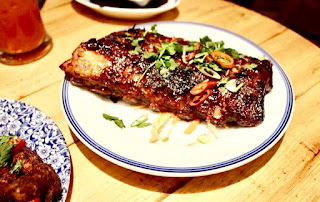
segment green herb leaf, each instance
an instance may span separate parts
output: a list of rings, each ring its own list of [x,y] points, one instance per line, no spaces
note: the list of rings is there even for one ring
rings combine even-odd
[[[210,78],[220,79],[220,74],[217,72],[227,72],[224,74],[228,76],[229,70],[220,67],[214,62],[210,62],[206,61],[206,57],[214,50],[220,50],[230,55],[234,58],[237,58],[241,56],[235,49],[228,48],[224,48],[224,41],[213,42],[207,35],[199,39],[201,47],[198,51],[198,41],[190,41],[188,45],[184,45],[180,44],[176,41],[172,42],[163,41],[161,45],[155,44],[154,45],[157,49],[157,53],[151,52],[144,52],[142,57],[146,59],[154,59],[154,63],[151,64],[144,72],[138,80],[137,84],[139,84],[141,79],[143,78],[148,69],[154,66],[154,68],[159,69],[160,73],[163,77],[167,77],[170,73],[170,71],[174,71],[178,66],[172,56],[176,55],[177,53],[181,55],[182,62],[188,65],[195,64],[200,71],[207,76],[212,77]],[[133,38],[131,34],[126,34],[127,38],[132,40],[131,44],[136,48],[132,51],[129,52],[132,54],[139,54],[143,52],[139,44],[139,42],[144,40],[145,37],[150,31],[145,30],[139,38]],[[197,50],[197,54],[193,58],[186,62],[186,57],[189,52],[193,52],[193,51]],[[160,35],[156,29],[156,23],[150,27],[152,33],[155,34]],[[226,63],[231,62],[228,60],[224,60],[224,58],[217,58]],[[188,71],[191,67],[189,66],[184,69],[184,71]]]
[[[163,55],[161,59],[168,60],[172,59],[171,58],[171,56],[169,55],[165,55],[164,57]]]
[[[162,66],[162,62],[159,60],[158,59],[155,63],[155,68],[158,69]]]
[[[0,136],[0,144],[3,144],[8,142],[13,136]]]
[[[118,117],[112,116],[104,113],[103,116],[105,119],[111,121],[119,119]]]
[[[170,59],[170,65],[169,69],[172,71],[176,69],[178,66],[178,64],[172,59]]]
[[[159,55],[158,58],[161,58],[165,52],[167,47],[167,46],[168,45],[164,44],[163,45],[158,51]]]
[[[192,67],[188,66],[183,70],[186,71],[190,70],[190,68]]]
[[[146,122],[148,119],[148,114],[145,114],[141,116],[137,119],[131,124],[131,127],[134,127],[143,128],[153,124],[149,123],[146,123]]]
[[[137,55],[142,52],[142,50],[140,46],[136,46],[138,47],[135,47],[135,49],[129,52],[130,54]]]
[[[224,48],[224,41],[217,41],[219,42],[214,42],[213,44],[214,50],[223,50]]]
[[[121,128],[125,128],[125,126],[122,120],[117,117],[109,115],[104,113],[103,115],[103,119],[104,117],[105,119],[110,121],[114,121],[114,122],[117,126]]]
[[[170,43],[167,47],[166,49],[169,55],[174,55],[176,52],[176,47],[174,43]]]
[[[131,37],[131,34],[127,32],[124,33],[124,34],[127,38]]]
[[[22,166],[22,160],[18,159],[16,163],[13,167],[9,172],[11,174],[13,174],[15,172],[19,172],[21,170]]]
[[[120,128],[125,128],[125,124],[124,126],[123,120],[119,119],[115,120],[114,119],[115,124]]]
[[[257,67],[258,65],[254,63],[252,63],[250,64],[244,65],[243,68],[246,69],[250,69],[251,70]]]
[[[149,52],[145,52],[145,54],[144,52],[142,56],[146,59],[152,58],[156,58],[157,57],[157,53]]]
[[[151,32],[155,34],[159,33],[158,32],[156,28],[157,24],[153,24],[151,27]]]
[[[205,37],[200,38],[200,45],[201,43],[202,47],[207,48],[209,48],[210,44],[212,44],[212,40],[207,36],[203,36]]]
[[[230,55],[234,58],[238,58],[239,57],[239,53],[234,49],[228,48],[229,49],[224,49],[224,53],[225,52]]]
[[[203,49],[202,52],[208,51],[210,52],[216,50],[224,50],[224,41],[213,42],[208,36],[204,36],[206,37],[200,38],[200,43]]]
[[[13,147],[13,145],[11,145],[7,142],[13,137],[11,136],[1,136],[0,139],[0,167],[7,165],[7,161],[11,158],[11,151]]]
[[[169,69],[165,68],[162,68],[160,71],[160,73],[165,79],[168,75]]]
[[[144,40],[144,38],[137,38],[133,40],[132,41],[131,45],[134,46],[139,46],[139,42]]]

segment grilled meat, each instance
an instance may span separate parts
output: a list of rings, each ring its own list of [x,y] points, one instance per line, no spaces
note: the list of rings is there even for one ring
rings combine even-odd
[[[229,122],[235,123],[241,126],[254,126],[260,123],[264,118],[264,95],[272,89],[272,64],[267,60],[260,60],[247,56],[238,57],[234,59],[235,68],[225,71],[220,72],[221,78],[236,79],[238,84],[244,85],[235,93],[228,91],[222,91],[222,85],[218,85],[212,88],[212,94],[203,102],[195,107],[189,104],[194,97],[189,91],[196,85],[208,79],[215,80],[201,73],[195,64],[185,63],[182,52],[171,55],[178,67],[173,70],[168,72],[166,76],[161,73],[160,69],[149,67],[153,65],[154,60],[143,56],[141,52],[135,53],[133,52],[136,48],[132,42],[132,38],[145,38],[139,42],[142,52],[151,52],[156,53],[161,46],[166,43],[175,42],[181,45],[188,45],[192,43],[179,38],[171,38],[155,33],[146,33],[144,29],[133,29],[126,31],[115,32],[101,39],[92,39],[79,45],[72,54],[72,58],[64,62],[60,67],[66,73],[66,78],[71,81],[74,85],[82,86],[96,93],[116,99],[121,99],[129,103],[145,105],[155,111],[160,112],[171,112],[178,116],[182,119],[187,121],[197,119],[209,121],[214,124],[220,126],[224,125]],[[247,65],[251,65],[254,64],[255,68],[242,68]]]
[[[10,167],[0,167],[0,202],[21,201],[32,201],[33,199],[38,198],[42,201],[56,201],[60,198],[62,190],[59,177],[56,173],[54,169],[49,164],[43,163],[41,158],[33,151],[26,147],[24,147],[20,152],[13,156],[13,165],[18,161],[16,160],[21,160],[22,168],[19,173],[10,173]]]

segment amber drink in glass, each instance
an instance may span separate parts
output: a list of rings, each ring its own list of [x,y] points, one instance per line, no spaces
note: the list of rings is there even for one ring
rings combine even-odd
[[[0,62],[11,65],[17,65],[32,62],[44,56],[51,50],[52,44],[50,36],[47,34],[42,21],[37,0],[1,0],[0,13]]]

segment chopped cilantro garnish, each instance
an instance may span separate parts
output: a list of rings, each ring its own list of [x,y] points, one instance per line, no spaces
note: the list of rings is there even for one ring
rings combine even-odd
[[[166,68],[162,68],[160,71],[160,73],[165,79],[168,75],[169,71],[170,70]]]
[[[19,172],[21,170],[22,166],[22,160],[18,159],[16,163],[13,167],[9,172],[9,173],[13,174],[15,172]]]
[[[239,57],[239,53],[234,49],[228,48],[223,50],[225,51],[224,52],[228,53],[230,55],[234,58],[238,58]]]
[[[151,32],[155,34],[159,33],[158,32],[156,28],[157,24],[153,24],[150,29],[151,29]]]
[[[12,136],[0,136],[0,145],[1,145],[8,142],[9,140],[10,138],[11,140]]]
[[[9,139],[13,138],[11,137],[13,136],[1,136],[0,139],[0,167],[7,165],[7,161],[11,158],[11,152],[13,145],[12,145],[8,143]]]
[[[129,52],[130,54],[137,55],[142,52],[142,50],[140,46],[136,46],[138,47],[135,47],[135,49]]]
[[[156,60],[155,63],[155,68],[158,69],[163,65],[161,61],[162,60]]]
[[[127,38],[132,36],[131,35],[129,32],[128,32],[126,32],[124,33]]]
[[[131,45],[134,46],[139,46],[139,42],[144,40],[144,38],[136,38],[138,39],[133,39]]]
[[[144,54],[143,52],[143,57],[146,59],[152,58],[156,58],[157,56],[157,54],[152,52],[145,52]]]
[[[218,84],[222,87],[228,83],[230,70],[226,66],[222,66],[221,63],[226,64],[234,63],[233,62],[221,56],[213,57],[211,52],[218,51],[224,52],[233,58],[243,58],[247,60],[244,55],[240,54],[234,49],[224,47],[224,41],[220,41],[214,42],[209,36],[205,36],[199,39],[199,41],[192,41],[185,45],[180,44],[176,41],[172,42],[162,41],[161,45],[157,44],[152,44],[158,51],[150,52],[146,52],[141,49],[140,42],[144,41],[148,33],[156,35],[160,35],[156,28],[157,24],[153,24],[149,29],[144,31],[138,38],[134,38],[132,34],[126,34],[126,38],[131,40],[131,44],[134,48],[134,50],[130,50],[130,54],[141,54],[144,59],[150,60],[154,61],[150,65],[145,68],[144,71],[138,80],[136,85],[138,85],[148,70],[152,67],[158,69],[160,74],[165,78],[169,76],[178,66],[178,61],[187,65],[183,71],[188,71],[191,67],[197,67],[201,73],[211,78],[219,80]],[[256,64],[241,66],[246,69],[252,69],[256,67]],[[243,84],[236,86],[232,86],[233,92],[239,90]],[[180,60],[176,58],[177,54],[182,59]],[[225,75],[225,77],[221,79],[221,73]],[[235,67],[240,68],[240,65]]]

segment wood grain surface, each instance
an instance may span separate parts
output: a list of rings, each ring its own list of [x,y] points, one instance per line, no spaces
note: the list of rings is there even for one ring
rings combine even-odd
[[[147,20],[135,21],[113,19],[102,16],[79,4],[68,0],[48,0],[42,9],[41,14],[47,31],[53,39],[53,48],[49,54],[40,60],[30,64],[19,66],[12,66],[0,65],[0,97],[19,100],[37,107],[54,120],[62,132],[67,142],[71,154],[73,171],[71,183],[67,201],[218,201],[320,201],[320,134],[320,49],[306,39],[289,29],[276,22],[250,10],[229,2],[220,0],[181,0],[179,7]],[[262,47],[276,59],[284,69],[292,82],[295,94],[295,109],[291,123],[282,139],[275,146],[262,156],[252,162],[233,170],[218,174],[203,177],[187,178],[169,178],[152,176],[135,172],[118,166],[103,159],[91,151],[78,140],[70,130],[63,115],[60,100],[61,86],[64,74],[59,68],[60,64],[71,56],[72,51],[82,42],[94,37],[101,37],[134,24],[148,22],[165,20],[188,21],[213,25],[224,28],[248,38]]]

